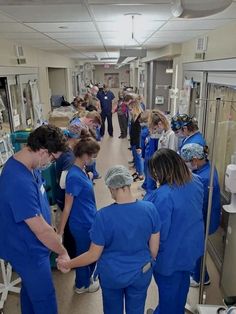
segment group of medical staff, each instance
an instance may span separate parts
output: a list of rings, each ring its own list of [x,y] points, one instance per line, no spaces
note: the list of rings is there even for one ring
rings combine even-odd
[[[147,192],[143,200],[136,200],[131,192],[132,176],[126,167],[119,165],[110,168],[105,177],[105,182],[115,202],[97,211],[92,176],[86,169],[98,155],[101,146],[86,132],[80,132],[80,139],[73,143],[70,149],[71,166],[65,178],[65,197],[61,219],[57,232],[50,226],[49,206],[40,172],[64,154],[68,154],[68,142],[60,129],[49,125],[40,127],[31,133],[26,146],[7,161],[0,178],[1,201],[0,208],[0,257],[9,262],[22,279],[21,300],[22,314],[54,314],[58,313],[49,259],[50,250],[57,253],[58,268],[63,272],[76,268],[75,290],[78,294],[97,291],[100,285],[102,290],[103,310],[105,314],[123,314],[124,307],[127,314],[143,314],[148,287],[153,274],[159,293],[159,300],[153,314],[183,314],[191,280],[199,285],[201,259],[204,248],[204,234],[207,212],[208,190],[210,175],[210,164],[207,158],[207,148],[205,140],[199,131],[195,119],[187,115],[176,115],[171,120],[171,130],[163,119],[164,113],[152,112],[151,117],[153,132],[162,133],[162,144],[147,160],[148,173],[157,186]],[[210,233],[215,232],[220,222],[220,193],[217,173],[215,169],[213,200]],[[61,240],[66,230],[67,225],[74,242],[74,255],[69,255]],[[174,138],[177,152],[171,147],[166,147],[167,138]],[[93,125],[97,118],[92,118],[87,123]],[[205,283],[209,284],[209,277],[206,271]]]

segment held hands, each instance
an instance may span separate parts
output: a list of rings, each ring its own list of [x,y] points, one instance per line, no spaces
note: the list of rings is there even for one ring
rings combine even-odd
[[[68,265],[69,260],[70,262],[70,258],[68,254],[67,253],[59,255],[57,259],[56,258],[57,266],[58,270],[59,270],[64,273],[68,273],[70,270],[69,266]]]

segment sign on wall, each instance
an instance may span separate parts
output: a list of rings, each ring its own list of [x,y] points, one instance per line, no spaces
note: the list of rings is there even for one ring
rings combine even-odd
[[[104,82],[106,86],[107,84],[108,88],[118,88],[120,87],[119,82],[119,73],[104,73]]]

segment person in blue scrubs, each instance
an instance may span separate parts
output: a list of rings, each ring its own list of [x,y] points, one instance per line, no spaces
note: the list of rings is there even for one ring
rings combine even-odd
[[[209,188],[210,178],[210,174],[211,166],[203,147],[201,145],[192,143],[192,144],[185,144],[181,150],[181,156],[184,160],[189,168],[195,174],[199,176],[203,184],[204,190],[203,214],[204,220],[204,224],[206,225],[208,205]],[[217,231],[220,224],[221,214],[221,208],[220,189],[217,171],[216,168],[214,171],[213,188],[212,204],[211,213],[211,217],[209,229],[209,235],[210,235]],[[198,287],[200,281],[201,261],[200,257],[196,265],[192,276],[190,285],[193,287]],[[207,270],[205,272],[205,279],[204,284],[206,285],[210,283],[210,279]]]
[[[93,138],[81,134],[80,139],[74,148],[75,162],[68,172],[66,179],[66,185],[65,204],[58,229],[59,236],[63,236],[66,223],[69,221],[69,227],[75,242],[76,248],[76,254],[79,255],[85,252],[89,249],[90,243],[89,231],[94,221],[96,212],[96,205],[93,185],[92,181],[86,172],[85,167],[93,162],[93,157],[95,159],[100,149],[99,145]],[[86,292],[96,292],[99,288],[98,282],[93,281],[92,277],[96,263],[91,263],[90,265],[83,267],[76,268],[75,292],[79,294]]]
[[[97,212],[95,220],[90,233],[92,243],[89,250],[84,254],[68,262],[64,262],[60,257],[58,260],[58,267],[68,269],[89,264],[98,260],[97,272],[99,276],[103,299],[103,310],[105,314],[123,314],[125,300],[125,310],[126,314],[143,314],[148,286],[149,286],[152,276],[152,262],[156,259],[159,243],[160,219],[154,205],[150,202],[135,199],[130,190],[133,179],[128,170],[123,166],[115,166],[108,170],[105,179],[106,186],[108,186],[115,203],[103,208]]]
[[[199,130],[197,120],[193,117],[186,114],[177,114],[176,116],[172,117],[171,122],[171,127],[174,132],[179,139],[179,151],[180,153],[182,147],[187,144],[194,143],[198,144],[206,148],[207,150],[206,142],[202,134]]]
[[[52,250],[64,259],[69,259],[66,249],[62,245],[58,236],[50,224],[51,215],[49,206],[40,171],[48,166],[66,150],[66,141],[60,129],[49,125],[43,125],[32,132],[28,138],[27,145],[8,160],[4,166],[0,179],[1,202],[0,203],[0,257],[11,264],[14,270],[18,273],[22,280],[21,291],[21,314],[58,314],[55,291],[52,278],[49,255]]]
[[[62,131],[67,139],[68,149],[63,153],[61,155],[56,161],[56,177],[57,181],[56,190],[56,202],[61,211],[64,209],[65,201],[65,188],[61,188],[60,183],[61,176],[63,171],[68,171],[74,163],[75,159],[75,157],[73,152],[73,148],[78,140],[77,135],[69,131],[69,130],[66,129]],[[71,258],[75,257],[76,256],[76,252],[74,239],[71,233],[69,228],[69,224],[67,223],[65,227],[63,239],[63,244],[67,250],[70,257]]]
[[[151,193],[147,194],[144,199],[152,202],[155,206],[161,220],[160,247],[157,259],[154,268],[154,277],[158,287],[159,293],[159,303],[154,312],[156,314],[184,314],[186,301],[190,283],[190,276],[199,257],[203,255],[204,247],[204,225],[202,212],[203,200],[203,186],[199,178],[190,171],[181,157],[174,150],[162,148],[153,155],[149,162],[149,167],[151,175],[157,182],[158,188]]]
[[[99,99],[101,106],[101,111],[102,125],[100,131],[101,137],[103,137],[105,132],[105,121],[107,118],[108,128],[108,132],[109,136],[113,137],[113,133],[112,114],[112,103],[115,98],[115,97],[112,91],[111,92],[108,88],[104,83],[103,89],[99,90],[97,97]]]

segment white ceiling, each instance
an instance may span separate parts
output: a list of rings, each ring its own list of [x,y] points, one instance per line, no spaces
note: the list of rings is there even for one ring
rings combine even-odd
[[[134,46],[150,49],[159,48],[172,43],[180,43],[197,37],[209,31],[220,27],[236,19],[236,1],[233,1],[232,5],[223,12],[205,18],[191,19],[178,19],[173,17],[171,13],[171,0],[66,0],[0,0],[0,38],[5,38],[23,44],[75,58],[98,60],[105,59],[100,62],[112,62],[108,58],[119,58],[119,48]],[[132,26],[132,14],[135,14]],[[134,40],[132,38],[132,27],[133,27]],[[130,17],[125,15],[131,13]]]

